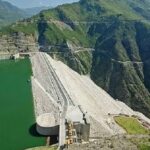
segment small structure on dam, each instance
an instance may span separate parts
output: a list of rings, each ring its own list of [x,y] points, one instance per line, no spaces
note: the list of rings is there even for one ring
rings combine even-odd
[[[53,114],[51,113],[46,113],[44,114],[43,114],[38,117],[37,118],[36,122],[37,122],[36,128],[38,133],[42,135],[47,136],[58,135],[59,133],[59,125],[58,125],[56,120]]]
[[[71,105],[68,109],[66,117],[67,123],[66,132],[67,134],[66,138],[68,139],[72,139],[73,143],[76,141],[76,142],[80,142],[84,141],[88,142],[89,141],[90,129],[90,122],[86,111],[84,111],[84,109],[80,106],[75,106],[71,107]],[[70,132],[72,131],[72,133],[68,133]]]

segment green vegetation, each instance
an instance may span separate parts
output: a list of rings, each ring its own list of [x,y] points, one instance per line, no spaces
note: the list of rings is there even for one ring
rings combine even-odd
[[[2,150],[22,150],[31,147],[37,146],[44,145],[45,141],[45,138],[39,137],[35,137],[37,136],[33,134],[35,129],[34,127],[35,119],[33,105],[33,101],[31,88],[30,77],[32,73],[31,67],[29,59],[23,59],[21,60],[12,61],[10,60],[0,61],[0,121],[1,119],[0,128],[0,145]]]
[[[39,34],[38,43],[44,47],[48,45],[59,45],[49,50],[60,52],[54,56],[76,71],[82,74],[89,74],[94,82],[110,94],[113,98],[118,99],[124,102],[133,109],[141,112],[150,117],[150,60],[149,62],[150,54],[150,10],[149,12],[150,4],[149,0],[142,1],[138,0],[79,0],[81,1],[71,4],[67,4],[48,10],[44,11],[39,15],[34,16],[28,20],[23,21],[8,27],[4,28],[0,31],[0,35],[7,34],[11,36],[11,32],[23,32],[30,35],[30,34],[35,35],[36,39]],[[96,49],[93,53],[85,52],[72,53],[77,47],[88,47]],[[71,43],[72,49],[68,48],[68,43]],[[44,21],[40,18],[43,17]]]
[[[17,32],[18,31],[22,32],[26,34],[33,34],[34,35],[37,29],[37,27],[36,23],[31,23],[28,25],[24,24],[20,24],[20,26],[16,26],[12,27],[13,32]]]
[[[140,144],[139,146],[139,150],[149,150],[150,148],[150,142],[149,145],[145,144]]]
[[[139,150],[149,150],[150,148],[150,138],[146,137],[141,138],[136,137],[128,139],[133,143],[136,144]]]
[[[128,134],[149,134],[150,132],[148,129],[144,128],[136,118],[123,116],[116,116],[118,117],[114,117],[115,121],[122,127],[126,130]]]
[[[22,32],[28,35],[35,35],[35,32],[37,32],[37,24],[36,23],[32,23],[28,24],[24,22],[20,23],[22,22],[20,22],[19,26],[16,26],[16,24],[14,24],[4,27],[3,28],[0,32],[0,35],[6,34],[4,35],[9,35],[15,32]]]

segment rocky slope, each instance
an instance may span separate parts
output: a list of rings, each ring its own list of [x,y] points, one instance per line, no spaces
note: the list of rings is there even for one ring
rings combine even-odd
[[[72,68],[82,74],[89,74],[95,83],[103,88],[116,99],[123,101],[134,109],[142,112],[148,116],[150,116],[150,61],[150,11],[150,1],[148,0],[80,0],[80,2],[72,4],[63,5],[50,10],[45,11],[27,20],[22,21],[5,28],[1,31],[1,35],[11,37],[14,32],[23,32],[25,36],[34,37],[36,42],[40,45],[40,49],[46,51],[55,53],[51,54],[55,59],[59,59],[67,64]],[[28,46],[21,50],[25,51],[29,50]],[[91,50],[95,48],[95,52]]]
[[[0,39],[0,54],[9,53],[15,53],[19,51],[25,51],[23,52],[30,51],[36,51],[37,49],[37,45],[35,37],[30,35],[27,35],[23,33],[14,33],[10,36],[6,35],[2,35]]]

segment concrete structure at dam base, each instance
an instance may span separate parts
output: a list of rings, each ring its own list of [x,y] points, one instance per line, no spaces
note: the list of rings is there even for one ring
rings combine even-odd
[[[38,117],[37,118],[36,122],[37,121],[36,129],[39,134],[46,136],[58,135],[59,131],[59,126],[60,125],[56,124],[55,119],[53,115],[54,114],[48,113],[44,113],[46,114],[43,114]]]
[[[66,112],[68,112],[65,120],[65,137],[66,141],[70,140],[70,143],[74,143],[83,142],[83,141],[87,142],[89,141],[90,129],[90,124],[89,120],[86,115],[82,113],[79,109],[79,105],[78,107],[76,106],[77,107],[72,107]],[[41,135],[48,136],[53,136],[55,135],[59,137],[60,124],[56,121],[54,115],[51,113],[46,113],[39,116],[38,116],[36,121],[37,123],[36,128],[37,132]]]

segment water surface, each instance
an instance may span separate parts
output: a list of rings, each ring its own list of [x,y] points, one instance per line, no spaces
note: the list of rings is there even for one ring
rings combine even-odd
[[[30,78],[32,74],[31,63],[30,65],[30,60],[26,58],[27,59],[17,60],[6,60],[0,61],[0,149],[3,150],[22,150],[28,148],[37,146],[41,146],[45,144],[45,138],[41,137],[37,134],[36,134],[34,126],[35,122],[35,118],[33,106],[33,100],[31,86]]]

